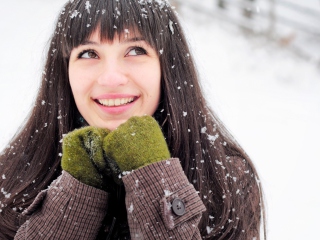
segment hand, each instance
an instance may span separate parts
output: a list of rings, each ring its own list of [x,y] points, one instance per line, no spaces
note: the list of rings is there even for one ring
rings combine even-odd
[[[103,143],[103,148],[107,157],[112,161],[113,159],[122,171],[129,171],[163,160],[170,158],[170,154],[164,137],[159,125],[158,124],[155,119],[150,116],[145,116],[141,117],[132,117],[105,137]]]
[[[111,170],[109,164],[105,160],[102,146],[103,140],[108,134],[111,131],[90,126],[74,130],[66,135],[63,140],[63,154],[61,162],[62,169],[71,174],[73,177],[86,184],[100,189],[107,190],[111,187],[110,185],[113,181],[107,180],[108,176],[111,176]]]

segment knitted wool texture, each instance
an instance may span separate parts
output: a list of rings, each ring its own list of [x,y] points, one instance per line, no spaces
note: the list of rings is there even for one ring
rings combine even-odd
[[[145,116],[141,117],[132,117],[127,121],[119,126],[118,128],[107,135],[104,140],[103,147],[107,157],[113,159],[118,165],[122,171],[131,171],[156,162],[170,158],[170,154],[164,137],[159,125],[153,117],[149,116]]]
[[[63,147],[62,145],[63,153],[61,163],[62,169],[70,173],[73,177],[86,184],[100,189],[106,190],[107,186],[103,178],[106,173],[104,171],[106,170],[107,164],[105,160],[102,146],[103,140],[107,134],[111,131],[89,126],[83,128],[74,130],[66,135],[63,140]]]
[[[63,140],[63,153],[61,163],[62,169],[68,172],[75,178],[85,184],[107,191],[113,188],[111,178],[117,184],[121,184],[121,180],[119,177],[121,171],[131,171],[155,162],[170,158],[170,154],[165,140],[159,125],[153,117],[149,116],[131,117],[129,120],[122,124],[115,130],[111,132],[107,130],[90,126],[75,130],[67,134]]]

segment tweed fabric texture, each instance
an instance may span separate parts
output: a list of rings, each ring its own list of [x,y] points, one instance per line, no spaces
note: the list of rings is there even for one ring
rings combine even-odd
[[[78,181],[67,172],[63,171],[62,175],[58,179],[53,182],[47,190],[40,193],[33,203],[23,214],[32,215],[19,229],[14,239],[66,239],[70,240],[87,239],[95,239],[101,225],[101,223],[106,213],[106,207],[108,196],[106,192],[84,184]]]
[[[201,239],[199,232],[198,227],[202,212],[206,210],[205,207],[193,186],[189,182],[185,175],[178,159],[172,159],[161,161],[136,170],[123,178],[126,191],[126,202],[131,238],[134,239]],[[186,209],[185,215],[177,216],[171,211],[168,212],[169,216],[164,216],[163,205],[170,205],[172,199],[179,198],[185,203]],[[173,219],[173,226],[168,226],[165,219]]]
[[[123,181],[126,189],[126,205],[130,230],[131,239],[181,239],[185,240],[189,239],[193,240],[201,238],[198,228],[202,213],[206,209],[192,184],[190,184],[183,171],[180,163],[178,159],[169,159],[160,162],[154,163],[134,171],[123,177]],[[30,207],[23,214],[29,218],[19,229],[15,237],[16,240],[27,239],[64,239],[71,240],[80,239],[95,240],[107,211],[108,195],[106,192],[84,184],[75,179],[68,173],[63,171],[62,175],[50,185],[48,189],[41,192]],[[171,202],[177,198],[181,199],[184,203],[186,207],[186,211],[184,215],[178,216],[173,213],[170,207]],[[165,219],[170,219],[171,225]]]

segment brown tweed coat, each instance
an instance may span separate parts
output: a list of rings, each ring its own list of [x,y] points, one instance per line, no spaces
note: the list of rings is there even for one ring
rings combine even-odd
[[[205,207],[193,186],[186,177],[181,167],[179,160],[173,158],[152,164],[137,170],[123,177],[126,193],[126,203],[131,239],[184,239],[202,239],[197,226]],[[105,216],[108,202],[108,193],[79,182],[66,172],[63,172],[61,176],[52,183],[48,189],[41,192],[30,207],[23,214],[29,218],[18,230],[15,239],[65,239],[70,240],[75,239],[95,239]]]

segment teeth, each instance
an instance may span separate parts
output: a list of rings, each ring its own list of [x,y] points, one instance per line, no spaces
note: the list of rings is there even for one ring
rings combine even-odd
[[[119,106],[121,101],[120,99],[115,99],[114,104],[116,105],[114,106]]]
[[[131,98],[125,98],[109,99],[98,99],[98,102],[103,105],[105,106],[109,106],[109,107],[113,106],[117,106],[124,105],[128,103],[133,102],[134,98],[133,97]]]

